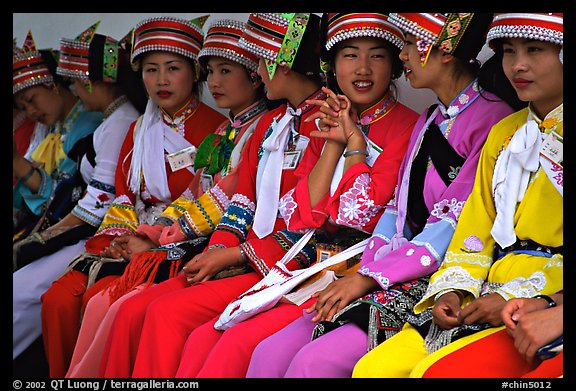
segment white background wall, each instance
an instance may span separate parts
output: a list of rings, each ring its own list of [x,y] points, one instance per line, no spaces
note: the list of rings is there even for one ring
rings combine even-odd
[[[21,46],[29,30],[31,30],[38,49],[50,48],[59,49],[59,38],[74,38],[97,21],[101,21],[97,33],[110,36],[116,39],[121,39],[139,22],[144,19],[155,16],[173,16],[186,19],[192,19],[204,15],[203,13],[152,13],[13,13],[13,36],[16,40],[18,46]],[[396,81],[399,91],[399,100],[403,103],[420,113],[435,101],[435,95],[429,90],[414,90],[402,77]],[[214,20],[228,18],[246,21],[249,13],[212,13],[204,26],[205,33]],[[205,87],[203,99],[206,103],[218,109]]]

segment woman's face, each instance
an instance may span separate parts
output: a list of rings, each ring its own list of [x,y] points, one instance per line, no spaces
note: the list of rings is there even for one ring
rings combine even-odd
[[[391,54],[386,43],[383,39],[362,37],[349,39],[339,44],[334,61],[335,74],[338,84],[342,91],[353,103],[359,111],[367,109],[382,99],[389,89],[392,73],[392,62]]]
[[[274,84],[270,78],[267,70],[266,63],[264,58],[260,57],[259,64],[257,72],[265,86],[266,95],[269,100],[274,100],[281,99],[285,98],[284,94],[275,92]],[[277,66],[275,74],[280,71],[280,66]]]
[[[177,54],[166,52],[150,52],[143,55],[141,64],[143,81],[147,92],[150,98],[163,109],[172,116],[175,113],[185,105],[193,93],[193,88],[196,78],[195,71],[190,61],[186,58]]]
[[[35,85],[27,88],[18,92],[14,98],[17,105],[21,110],[25,111],[27,116],[31,119],[50,127],[60,120],[64,118],[64,102],[61,96],[52,89],[43,85]]]
[[[210,92],[217,106],[223,109],[229,109],[233,114],[237,114],[252,104],[256,99],[258,86],[262,83],[259,79],[252,82],[246,71],[245,67],[235,62],[222,57],[215,56],[211,56],[208,60],[206,68],[208,73],[207,80],[207,84]]]
[[[533,107],[537,109],[539,115],[545,115],[563,102],[563,66],[559,59],[560,46],[556,44],[521,38],[503,39],[503,66],[504,72],[516,91],[520,100],[531,103]]]
[[[404,76],[410,83],[411,87],[419,89],[424,88],[432,88],[437,80],[438,72],[442,72],[439,67],[441,55],[439,51],[434,49],[431,50],[430,55],[424,67],[421,66],[420,55],[418,48],[417,37],[411,34],[407,33],[405,39],[404,46],[399,55],[400,59],[403,63],[404,69]]]

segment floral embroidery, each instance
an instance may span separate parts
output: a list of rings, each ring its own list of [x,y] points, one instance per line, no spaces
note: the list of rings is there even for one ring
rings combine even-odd
[[[359,206],[357,202],[357,200],[351,199],[349,200],[344,202],[344,206],[345,205],[342,209],[344,213],[344,218],[346,218],[350,220],[358,219],[359,213]]]
[[[457,106],[450,106],[446,111],[447,115],[450,117],[452,117],[456,115],[459,111],[459,107]]]
[[[427,298],[432,297],[439,292],[448,289],[459,289],[473,293],[477,297],[478,297],[480,289],[483,283],[483,278],[474,278],[468,271],[460,266],[452,266],[447,268],[441,273],[434,276],[434,280],[430,282],[429,286],[424,298],[421,300],[423,301]]]
[[[455,197],[450,200],[445,199],[435,204],[432,212],[430,213],[434,216],[440,219],[445,219],[450,211],[454,216],[458,217],[462,209],[465,202],[463,201],[458,201]]]
[[[105,207],[106,205],[106,201],[110,201],[110,197],[105,193],[101,193],[97,196],[97,200],[95,206],[96,209],[100,209]]]
[[[421,264],[426,267],[430,265],[432,260],[430,256],[426,255],[422,255],[424,256],[421,256],[420,261]]]
[[[407,250],[406,255],[407,256],[411,256],[415,251],[415,250],[411,248],[412,249]]]
[[[359,268],[358,273],[376,279],[384,289],[388,289],[387,288],[390,284],[390,280],[380,272],[372,272],[365,266],[363,266]]]
[[[558,121],[559,122],[557,118],[553,117],[549,118],[548,118],[542,121],[541,126],[546,129],[549,129],[557,125]]]
[[[468,253],[476,253],[481,251],[484,249],[484,245],[482,241],[477,236],[473,235],[472,235],[465,239],[463,243],[465,247],[460,249],[462,250],[461,251]]]
[[[534,273],[527,278],[523,277],[518,277],[500,286],[497,286],[492,290],[496,291],[507,299],[513,297],[532,297],[543,291],[547,283],[546,275],[540,271]],[[486,282],[481,291],[481,294],[489,293],[490,289],[489,284],[491,283]]]
[[[287,228],[289,227],[289,223],[292,216],[298,204],[295,202],[293,197],[294,189],[292,189],[281,198],[279,204],[279,208],[278,208],[280,216],[285,220]]]
[[[459,102],[464,105],[465,104],[469,101],[470,97],[470,96],[466,94],[463,94],[458,97]]]
[[[558,174],[553,177],[558,185],[563,186],[563,169],[561,166],[554,164],[551,167],[551,171],[554,172],[558,172]]]
[[[355,179],[353,186],[340,197],[340,206],[336,223],[356,228],[360,228],[366,225],[378,212],[382,207],[375,204],[374,200],[370,198],[368,193],[371,188],[370,184],[371,180],[368,174],[362,174]]]

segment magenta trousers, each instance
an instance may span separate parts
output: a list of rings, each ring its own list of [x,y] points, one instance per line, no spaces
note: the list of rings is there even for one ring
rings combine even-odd
[[[246,376],[248,378],[350,378],[355,364],[363,355],[367,353],[368,337],[367,333],[350,322],[311,341],[312,333],[316,323],[311,320],[315,313],[305,314],[285,327],[258,344],[253,353]]]

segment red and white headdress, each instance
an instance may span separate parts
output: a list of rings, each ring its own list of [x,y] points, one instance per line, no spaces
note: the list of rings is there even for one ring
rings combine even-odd
[[[310,17],[310,13],[251,13],[247,22],[245,31],[239,41],[240,46],[254,54],[265,59],[269,76],[273,77],[277,64],[285,65],[291,68],[296,56]]]
[[[404,35],[401,29],[388,21],[388,15],[380,13],[327,13],[328,19],[327,38],[325,46],[326,50],[330,51],[333,46],[342,41],[353,38],[362,37],[372,37],[385,39],[401,50],[404,45]]]
[[[563,13],[496,13],[487,33],[487,41],[489,44],[491,40],[499,38],[525,38],[554,43],[563,46]]]
[[[37,49],[30,30],[21,49],[13,47],[13,94],[31,86],[43,84],[53,88],[54,85],[54,79],[40,52]]]
[[[417,44],[422,66],[425,66],[430,50],[434,47],[452,55],[460,43],[467,29],[475,14],[473,13],[391,13],[389,17],[390,22],[396,25],[407,33],[414,35],[417,39]],[[483,38],[478,36],[480,34],[467,34],[474,39]],[[485,31],[480,32],[483,35]]]
[[[239,41],[245,29],[245,23],[237,20],[229,19],[223,19],[212,23],[206,35],[203,46],[198,55],[199,61],[202,57],[215,56],[223,57],[238,63],[244,66],[252,72],[256,72],[258,67],[258,56],[255,54],[239,46]]]
[[[82,79],[83,80],[89,80],[89,63],[90,45],[93,38],[100,23],[100,20],[73,39],[65,38],[61,38],[60,43],[60,55],[56,72],[57,74],[65,77]]]
[[[196,61],[203,44],[204,38],[202,28],[208,16],[204,16],[190,21],[174,17],[163,17],[153,17],[139,22],[134,31],[134,40],[132,50],[131,60],[134,65],[137,61],[139,56],[144,53],[154,51],[164,51],[178,54]]]

